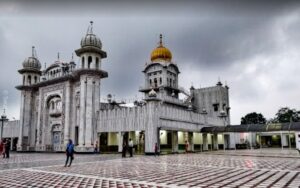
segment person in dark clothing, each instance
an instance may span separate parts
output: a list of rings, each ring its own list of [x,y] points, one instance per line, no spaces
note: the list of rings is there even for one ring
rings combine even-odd
[[[158,155],[159,155],[158,149],[158,145],[159,144],[155,143],[154,153],[155,157]]]
[[[125,142],[123,143],[122,154],[122,158],[126,158],[126,156],[127,146]]]
[[[8,158],[9,158],[10,146],[10,142],[7,138],[5,145],[5,157]]]
[[[66,151],[66,155],[67,159],[66,157],[65,168],[67,165],[70,158],[70,162],[68,166],[69,167],[70,167],[74,158],[74,144],[73,144],[71,139],[69,139],[69,143],[67,144]]]

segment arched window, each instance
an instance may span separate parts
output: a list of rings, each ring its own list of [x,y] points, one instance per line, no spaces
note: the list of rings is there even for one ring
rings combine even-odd
[[[173,86],[176,87],[176,83],[174,79],[173,82]]]
[[[150,86],[152,86],[152,81],[151,78],[149,84],[150,82]]]
[[[172,79],[170,79],[170,87],[172,87]]]
[[[96,69],[99,69],[99,59],[100,58],[96,57]]]
[[[31,76],[29,74],[28,79],[28,84],[31,85]]]
[[[35,76],[34,79],[34,83],[37,83],[37,76]]]
[[[161,86],[162,84],[162,80],[161,76],[159,80],[160,84]]]
[[[88,68],[90,68],[90,64],[92,63],[92,57],[90,55],[88,58]]]
[[[23,77],[23,85],[25,85],[25,74]]]
[[[51,105],[52,110],[56,109],[55,108],[54,102],[52,100]]]
[[[157,87],[157,78],[154,78],[154,87]]]
[[[86,58],[82,57],[82,61],[81,68],[84,68],[85,59]]]

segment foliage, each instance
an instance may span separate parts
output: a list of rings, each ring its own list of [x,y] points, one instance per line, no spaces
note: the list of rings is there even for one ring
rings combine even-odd
[[[264,116],[260,113],[252,112],[253,113],[248,113],[248,114],[241,118],[241,124],[265,124],[266,122],[266,120]]]
[[[293,121],[291,122],[296,122],[300,121],[300,111],[298,111],[295,109],[291,109],[288,107],[282,107],[284,108],[280,108],[276,114],[274,120],[274,122],[279,123],[285,123],[289,122]]]

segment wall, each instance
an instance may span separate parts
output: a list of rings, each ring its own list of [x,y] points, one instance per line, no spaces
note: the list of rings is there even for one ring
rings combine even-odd
[[[9,121],[4,123],[3,132],[2,136],[4,137],[2,138],[7,138],[18,137],[19,135],[19,122],[21,121],[17,120],[12,120],[14,121]],[[0,122],[0,133],[1,135],[1,130],[2,122]]]

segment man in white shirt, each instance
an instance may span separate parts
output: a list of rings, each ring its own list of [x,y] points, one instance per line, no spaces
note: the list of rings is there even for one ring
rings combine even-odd
[[[129,142],[128,146],[129,144],[129,149],[130,157],[133,157],[133,142],[131,138],[130,137]]]

